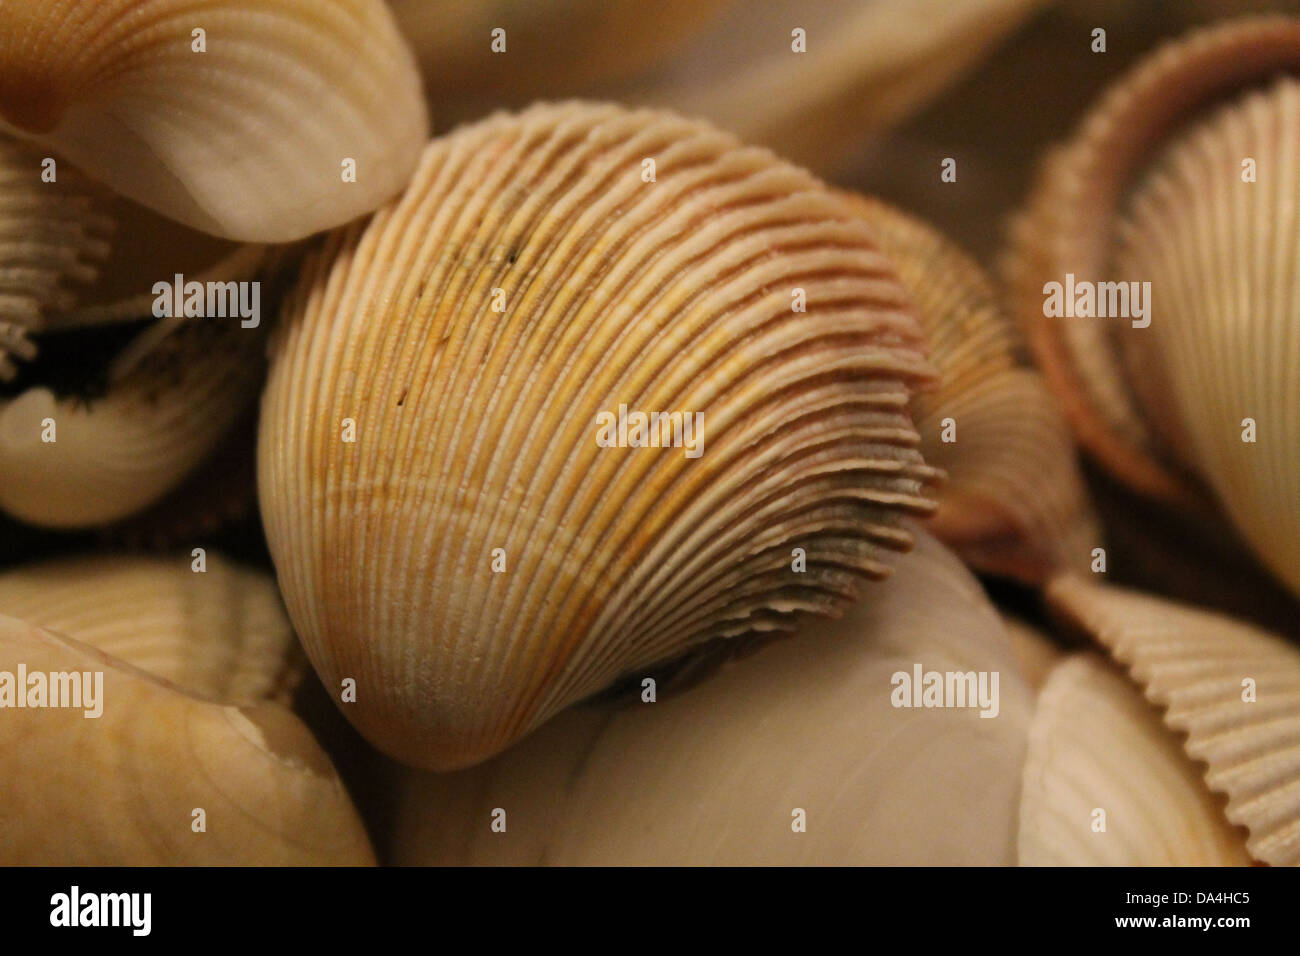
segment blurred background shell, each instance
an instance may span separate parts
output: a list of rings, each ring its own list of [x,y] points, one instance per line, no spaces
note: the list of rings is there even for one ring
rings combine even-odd
[[[1008,268],[1018,317],[1083,446],[1116,475],[1140,491],[1189,507],[1206,507],[1208,485],[1267,564],[1295,590],[1300,512],[1291,461],[1300,439],[1300,391],[1287,370],[1300,361],[1296,298],[1285,291],[1294,278],[1297,255],[1293,217],[1300,185],[1300,127],[1294,83],[1270,84],[1275,74],[1300,71],[1300,19],[1265,16],[1209,27],[1162,47],[1114,85],[1080,125],[1074,138],[1050,157],[1022,220]],[[1065,282],[1068,273],[1078,281],[1150,281],[1150,328],[1135,327],[1127,320],[1044,316],[1045,282]],[[1242,441],[1248,418],[1263,432],[1257,444]],[[1247,161],[1259,167],[1258,180],[1246,178]]]
[[[53,0],[40,3],[9,3],[0,8],[0,119],[11,129],[54,148],[115,191],[197,229],[240,241],[292,241],[368,212],[399,190],[410,174],[429,128],[415,63],[381,0]],[[356,161],[356,181],[346,182],[341,174],[344,158]]]
[[[798,613],[836,614],[911,541],[899,517],[932,508],[921,487],[931,477],[906,411],[909,393],[931,375],[907,297],[866,226],[812,176],[702,123],[659,112],[568,102],[495,117],[433,142],[402,201],[336,239],[307,267],[278,334],[259,432],[259,493],[270,546],[292,619],[327,688],[354,676],[359,694],[344,710],[376,746],[411,763],[447,769],[485,759],[579,698],[716,639],[792,629]],[[605,448],[598,445],[599,414],[631,411],[702,414],[700,457],[685,448]],[[355,421],[356,442],[344,441],[345,418]],[[491,570],[498,547],[505,572]],[[793,569],[802,548],[807,571]]]
[[[944,470],[946,478],[929,528],[981,571],[1039,584],[1064,567],[1087,568],[1093,548],[1103,544],[1096,517],[1092,512],[1067,425],[1044,381],[1029,360],[1027,347],[1014,322],[1000,306],[992,283],[969,256],[930,225],[874,198],[844,194],[854,210],[870,224],[912,298],[939,380],[938,387],[915,394],[911,407],[926,462]]]

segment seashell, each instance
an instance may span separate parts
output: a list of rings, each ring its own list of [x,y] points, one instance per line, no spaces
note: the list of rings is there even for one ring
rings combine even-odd
[[[28,334],[39,327],[45,310],[71,307],[73,300],[70,284],[89,282],[108,253],[113,222],[95,203],[95,188],[70,169],[52,183],[42,182],[42,156],[29,146],[0,134],[0,382],[12,380],[17,371],[10,356],[31,360],[37,351]]]
[[[1295,591],[1300,587],[1296,543],[1300,522],[1289,459],[1300,438],[1300,389],[1288,370],[1300,357],[1295,297],[1287,293],[1296,261],[1294,209],[1300,184],[1295,152],[1299,106],[1296,81],[1270,82],[1277,74],[1300,71],[1300,18],[1264,17],[1199,30],[1151,55],[1108,94],[1045,171],[1030,212],[1020,222],[1017,250],[1010,263],[1020,319],[1081,443],[1124,481],[1139,490],[1186,506],[1206,508],[1210,490],[1267,564]],[[1044,317],[1045,282],[1063,282],[1069,274],[1081,281],[1150,282],[1149,328],[1125,320]],[[1248,417],[1264,432],[1258,445],[1241,441]],[[1261,171],[1257,182],[1243,182],[1243,156],[1253,159]]]
[[[1073,654],[1054,667],[1041,688],[1029,738],[1020,804],[1019,857],[1022,866],[1225,866],[1250,864],[1242,832],[1227,823],[1218,800],[1210,793],[1196,766],[1183,751],[1176,734],[1161,724],[1158,712],[1104,660],[1092,654]]]
[[[931,226],[875,199],[849,195],[848,201],[876,230],[879,241],[912,296],[933,363],[940,372],[940,387],[914,396],[912,409],[925,460],[948,474],[930,529],[977,569],[1039,583],[1063,567],[1087,568],[1092,548],[1103,543],[1076,460],[1069,428],[1037,371],[1032,368],[1020,331],[998,305],[993,287],[977,264]]]
[[[165,559],[123,555],[63,558],[0,571],[0,612],[71,638],[202,696],[229,703],[253,703],[269,699],[288,704],[302,672],[296,667],[296,642],[273,580],[267,574],[233,565],[214,553],[205,556],[205,571],[196,574],[189,555]]]
[[[6,4],[0,12],[0,117],[13,130],[56,149],[116,191],[194,228],[243,241],[280,242],[296,239],[367,213],[398,191],[409,176],[429,131],[415,64],[382,0],[344,0],[324,4],[311,0],[65,0],[59,3]],[[354,181],[344,179],[344,162],[355,162]]]
[[[18,392],[0,405],[0,508],[26,522],[62,529],[109,523],[139,511],[165,494],[200,464],[250,407],[265,367],[264,352],[269,322],[243,329],[240,318],[211,318],[162,318],[148,324],[95,365],[96,352],[75,335],[64,347],[64,357],[78,370],[83,363],[103,372],[76,371],[72,382],[50,380],[65,377],[56,359],[22,380]],[[114,303],[90,304],[44,322],[46,328],[70,329],[149,315],[153,295],[136,296]],[[274,270],[261,247],[244,246],[190,281],[261,281]],[[83,380],[91,374],[104,376],[102,385]]]
[[[572,709],[487,764],[447,775],[392,768],[395,811],[384,854],[396,864],[713,865],[1006,865],[1014,863],[1020,777],[1032,710],[1032,694],[1018,674],[1016,659],[995,610],[958,559],[923,532],[913,553],[900,557],[895,575],[837,622],[810,621],[798,635],[767,646],[690,691],[654,703]],[[997,671],[998,716],[981,719],[978,709],[894,707],[895,673],[911,675],[918,662],[928,671]],[[505,812],[506,838],[491,828],[497,808]],[[806,832],[792,832],[797,808],[805,813]]]
[[[1205,764],[1204,779],[1212,790],[1226,795],[1226,819],[1249,830],[1246,846],[1255,859],[1274,865],[1300,865],[1300,652],[1294,645],[1254,626],[1178,603],[1098,583],[1076,575],[1062,575],[1045,591],[1052,611],[1095,639],[1126,667],[1149,701],[1159,706],[1168,727],[1187,735],[1183,747],[1190,757]]]
[[[291,618],[327,688],[355,678],[357,699],[343,710],[372,744],[408,763],[445,770],[486,759],[576,700],[721,638],[791,630],[800,614],[834,615],[911,540],[899,516],[931,508],[921,488],[930,477],[906,412],[907,395],[931,376],[904,291],[863,225],[813,177],[710,127],[665,113],[570,102],[492,118],[432,143],[401,200],[336,237],[305,268],[275,341],[259,431],[259,496],[272,555]],[[676,447],[600,447],[620,439],[606,427],[622,406],[630,412],[684,413]],[[656,160],[655,182],[643,181],[644,159]]]
[[[287,709],[268,702],[242,708],[197,697],[80,643],[13,618],[0,616],[0,672],[10,676],[59,673],[102,675],[96,701],[76,700],[101,714],[87,718],[85,706],[6,709],[0,725],[0,803],[6,810],[0,830],[0,864],[75,866],[114,865],[363,865],[375,862],[366,832],[330,762],[303,724]]]

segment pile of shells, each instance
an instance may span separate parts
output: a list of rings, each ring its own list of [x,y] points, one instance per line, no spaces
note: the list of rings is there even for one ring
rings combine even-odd
[[[1300,596],[1300,191],[1300,17],[1195,11],[1198,26],[1104,72],[1105,88],[1022,161],[1036,169],[990,271],[975,237],[931,222],[980,166],[959,156],[914,165],[928,101],[982,87],[981,63],[994,40],[1013,36],[1005,63],[1054,30],[1086,59],[1109,54],[1073,7],[1031,20],[1036,1],[828,3],[805,19],[784,3],[665,3],[654,26],[624,0],[425,4],[411,0],[72,0],[0,7],[0,741],[0,864],[743,864],[1300,865],[1300,635],[1289,631]],[[1154,519],[1187,524],[1230,571],[1189,557],[1157,593],[1132,587],[1171,550]],[[1225,614],[1212,584],[1222,573],[1282,607],[1283,622]],[[855,174],[844,159],[867,142],[904,144],[890,176],[888,146]],[[899,204],[924,177],[936,198],[920,213]]]

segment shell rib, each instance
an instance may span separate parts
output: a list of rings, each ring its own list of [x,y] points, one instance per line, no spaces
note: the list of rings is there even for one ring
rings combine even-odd
[[[70,167],[57,168],[55,182],[42,181],[43,153],[0,133],[0,382],[13,379],[16,369],[11,358],[32,359],[37,348],[26,335],[40,327],[45,310],[71,307],[73,298],[70,283],[89,283],[108,254],[113,221],[98,204],[95,188]]]
[[[1143,417],[1121,359],[1113,348],[1116,337],[1130,338],[1148,334],[1159,323],[1177,325],[1183,318],[1170,310],[1170,292],[1153,286],[1152,328],[1135,329],[1125,320],[1045,317],[1044,283],[1063,282],[1068,272],[1081,281],[1116,281],[1151,277],[1112,274],[1117,215],[1135,176],[1160,152],[1167,135],[1225,97],[1264,83],[1279,72],[1300,70],[1300,18],[1260,17],[1211,26],[1163,46],[1112,88],[1081,125],[1073,140],[1050,157],[1028,209],[1016,224],[1014,248],[1006,263],[1016,312],[1047,379],[1059,398],[1080,442],[1124,481],[1141,491],[1187,505],[1202,506],[1206,498],[1195,481],[1170,453],[1170,445],[1179,446],[1179,436],[1163,436]],[[1239,181],[1239,160],[1219,174]],[[1146,387],[1158,391],[1162,380],[1154,377]]]
[[[851,196],[852,208],[875,228],[880,243],[913,298],[932,362],[939,369],[940,387],[913,397],[913,413],[925,460],[948,474],[930,529],[978,569],[1038,583],[1063,567],[1086,568],[1092,548],[1102,544],[1099,528],[1090,508],[1068,426],[1039,374],[1029,364],[1026,345],[1014,323],[999,306],[990,282],[976,263],[927,224],[877,200]],[[956,441],[943,442],[944,420],[951,418]]]
[[[290,615],[327,687],[356,678],[358,699],[343,710],[374,744],[409,763],[447,769],[487,758],[568,705],[624,676],[673,659],[713,638],[793,628],[797,612],[835,614],[911,540],[898,516],[930,510],[921,485],[930,478],[905,408],[910,391],[930,376],[907,297],[864,226],[811,176],[704,124],[657,112],[571,102],[495,117],[432,143],[402,200],[338,237],[307,267],[277,337],[259,433],[259,493],[269,541]],[[683,447],[599,447],[598,415],[628,411],[701,413],[704,427],[698,458]],[[792,571],[795,547],[807,553],[807,572]],[[656,182],[643,181],[646,158],[656,160]],[[796,288],[806,293],[807,312],[793,312]],[[356,423],[355,443],[344,442],[343,419]],[[507,570],[491,570],[499,547]]]
[[[274,704],[236,707],[197,698],[80,643],[10,617],[0,616],[0,672],[17,676],[21,664],[29,680],[34,673],[102,673],[101,716],[87,718],[84,707],[6,708],[0,721],[0,804],[6,811],[0,826],[0,863],[7,865],[366,865],[374,860],[364,828],[326,755],[291,711]],[[196,808],[205,811],[205,832],[196,831]]]
[[[398,191],[410,174],[429,129],[417,69],[382,0],[49,0],[0,6],[0,117],[20,133],[52,145],[118,192],[196,228],[237,240],[287,242],[365,214]],[[344,181],[343,160],[355,160],[355,182]],[[204,31],[204,52],[196,51],[196,30]]]
[[[195,573],[189,554],[168,559],[125,556],[71,558],[24,566],[0,572],[0,612],[77,640],[201,696],[228,703],[253,703],[264,699],[288,703],[300,674],[291,664],[297,644],[270,575],[232,565],[215,554],[206,555],[206,571]]]
[[[49,386],[32,386],[0,407],[0,508],[27,522],[55,528],[85,527],[119,520],[155,502],[201,463],[253,403],[265,366],[264,353],[269,323],[264,317],[255,328],[243,328],[239,317],[161,318],[139,334],[113,364],[106,392],[100,399],[57,395]],[[259,247],[244,247],[194,281],[222,280],[261,281]],[[149,295],[105,308],[147,316]],[[45,441],[51,419],[54,441]]]
[[[397,810],[387,850],[397,864],[714,865],[1005,865],[1014,863],[1017,801],[1033,699],[996,613],[969,572],[935,540],[920,533],[916,551],[900,558],[896,574],[837,622],[810,621],[800,633],[729,665],[711,680],[673,698],[619,708],[576,707],[491,762],[453,775],[396,770]],[[894,708],[895,673],[911,674],[918,661],[929,671],[998,671],[998,716],[981,718],[978,708]],[[492,810],[506,811],[506,833],[492,832]],[[806,811],[806,833],[792,832],[795,807]]]
[[[1292,644],[1253,626],[1172,602],[1066,575],[1053,582],[1046,591],[1052,610],[1102,643],[1129,671],[1149,700],[1162,708],[1166,725],[1187,735],[1184,746],[1189,756],[1206,763],[1205,779],[1211,789],[1227,795],[1226,819],[1250,829],[1246,845],[1256,859],[1275,865],[1300,865],[1300,651]],[[1247,679],[1253,682],[1254,702],[1247,701]]]
[[[1229,825],[1195,765],[1182,750],[1178,736],[1160,723],[1159,713],[1105,661],[1091,654],[1073,655],[1053,668],[1039,694],[1024,769],[1024,789],[1020,800],[1019,862],[1031,866],[1218,866],[1250,864],[1242,832]]]

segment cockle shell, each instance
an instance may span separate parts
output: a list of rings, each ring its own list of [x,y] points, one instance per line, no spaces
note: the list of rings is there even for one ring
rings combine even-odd
[[[252,703],[266,699],[288,703],[302,671],[297,665],[296,642],[273,580],[267,574],[233,565],[214,553],[204,555],[204,571],[196,572],[190,554],[165,559],[122,555],[64,558],[0,571],[0,612],[74,639],[197,694],[230,703]]]
[[[449,775],[394,768],[396,807],[386,853],[397,864],[713,865],[1005,865],[1014,863],[1018,794],[1033,701],[998,616],[971,575],[951,553],[922,532],[914,552],[899,558],[896,574],[837,622],[810,621],[800,633],[733,663],[706,683],[654,703],[575,708],[487,764]],[[998,672],[998,715],[981,718],[979,708],[895,707],[896,673],[911,675],[919,662],[926,671]],[[794,832],[795,810],[803,811],[807,832]],[[505,832],[492,829],[496,809],[504,812]]]
[[[1296,282],[1300,267],[1300,83],[1288,78],[1221,109],[1169,147],[1160,166],[1137,193],[1115,256],[1120,274],[1150,281],[1160,312],[1144,336],[1126,336],[1121,344],[1134,380],[1147,384],[1135,390],[1148,421],[1155,421],[1170,444],[1210,486],[1235,525],[1279,578],[1300,595],[1300,483],[1295,466],[1300,437],[1300,299]],[[1242,182],[1243,156],[1257,163],[1257,182]],[[1259,429],[1255,444],[1242,441],[1247,418]]]
[[[291,241],[366,213],[397,192],[409,176],[429,129],[415,63],[382,0],[48,0],[0,5],[0,118],[12,129],[55,148],[116,191],[198,229],[239,240],[263,242]],[[356,164],[353,182],[344,177],[348,159]]]
[[[109,367],[105,394],[90,399],[58,393],[37,381],[10,400],[0,400],[0,508],[27,522],[57,528],[83,527],[116,521],[147,506],[171,489],[208,455],[252,403],[265,368],[264,353],[269,320],[245,329],[237,317],[161,318],[139,333]],[[187,281],[263,281],[261,248],[241,247],[202,275],[186,277]],[[93,312],[122,313],[122,317],[148,316],[151,296],[146,295],[103,306],[91,306],[66,321],[71,326],[104,320]]]
[[[834,615],[911,540],[899,516],[930,509],[921,487],[933,474],[923,463],[906,409],[908,394],[931,375],[906,296],[867,228],[812,176],[704,124],[660,112],[567,102],[494,117],[433,142],[402,199],[336,237],[305,269],[277,335],[259,432],[259,494],[270,547],[291,618],[327,688],[355,679],[357,699],[342,709],[373,744],[408,763],[445,770],[487,758],[578,699],[719,638],[792,629],[799,612]],[[683,447],[601,447],[598,424],[619,409],[700,415],[696,457]]]
[[[1221,799],[1211,794],[1193,761],[1183,752],[1177,735],[1161,723],[1159,713],[1104,660],[1090,653],[1072,655],[1051,669],[1038,697],[1024,769],[1024,788],[1020,802],[1018,850],[1022,866],[1076,865],[1107,866],[1249,865],[1243,832],[1231,826],[1222,814]]]
[[[0,382],[12,379],[17,371],[11,356],[30,360],[37,352],[28,335],[40,327],[45,310],[71,307],[73,284],[90,282],[108,253],[113,221],[95,202],[95,187],[69,167],[53,182],[42,181],[42,153],[23,143],[0,133]]]
[[[1275,865],[1300,865],[1300,651],[1293,643],[1248,624],[1170,601],[1102,584],[1070,573],[1052,581],[1046,592],[1051,610],[1104,645],[1163,713],[1165,724],[1186,736],[1184,746],[1188,756],[1205,764],[1204,778],[1212,790],[1226,795],[1226,819],[1249,829],[1246,846],[1256,859]]]
[[[1300,18],[1266,17],[1233,22],[1196,32],[1152,54],[1113,88],[1045,169],[1035,200],[1019,224],[1016,248],[1009,262],[1019,317],[1081,443],[1131,486],[1185,505],[1205,506],[1207,485],[1262,557],[1295,590],[1300,589],[1300,509],[1291,460],[1300,439],[1300,387],[1291,371],[1300,360],[1300,300],[1292,293],[1297,259],[1295,208],[1300,197],[1300,114],[1294,81],[1272,82],[1277,73],[1300,73]],[[1149,327],[1134,327],[1129,319],[1045,318],[1045,282],[1064,282],[1068,273],[1078,281],[1150,282]],[[1246,418],[1258,423],[1258,444],[1242,442]],[[1246,159],[1258,166],[1257,182],[1244,181]]]
[[[330,762],[304,725],[286,708],[270,703],[239,707],[193,695],[80,643],[8,616],[0,616],[0,671],[10,675],[66,672],[102,673],[98,717],[86,717],[84,707],[29,707],[0,710],[0,807],[0,865],[362,865],[374,862],[366,832]]]
[[[848,195],[854,210],[870,223],[914,301],[932,362],[939,369],[940,387],[914,395],[912,409],[926,462],[943,469],[948,477],[939,494],[940,506],[930,523],[931,530],[978,569],[1038,583],[1063,567],[1086,568],[1093,548],[1103,543],[1080,473],[1069,429],[1039,373],[1030,365],[1025,344],[1012,319],[999,306],[994,289],[978,264],[929,225],[878,200]]]

